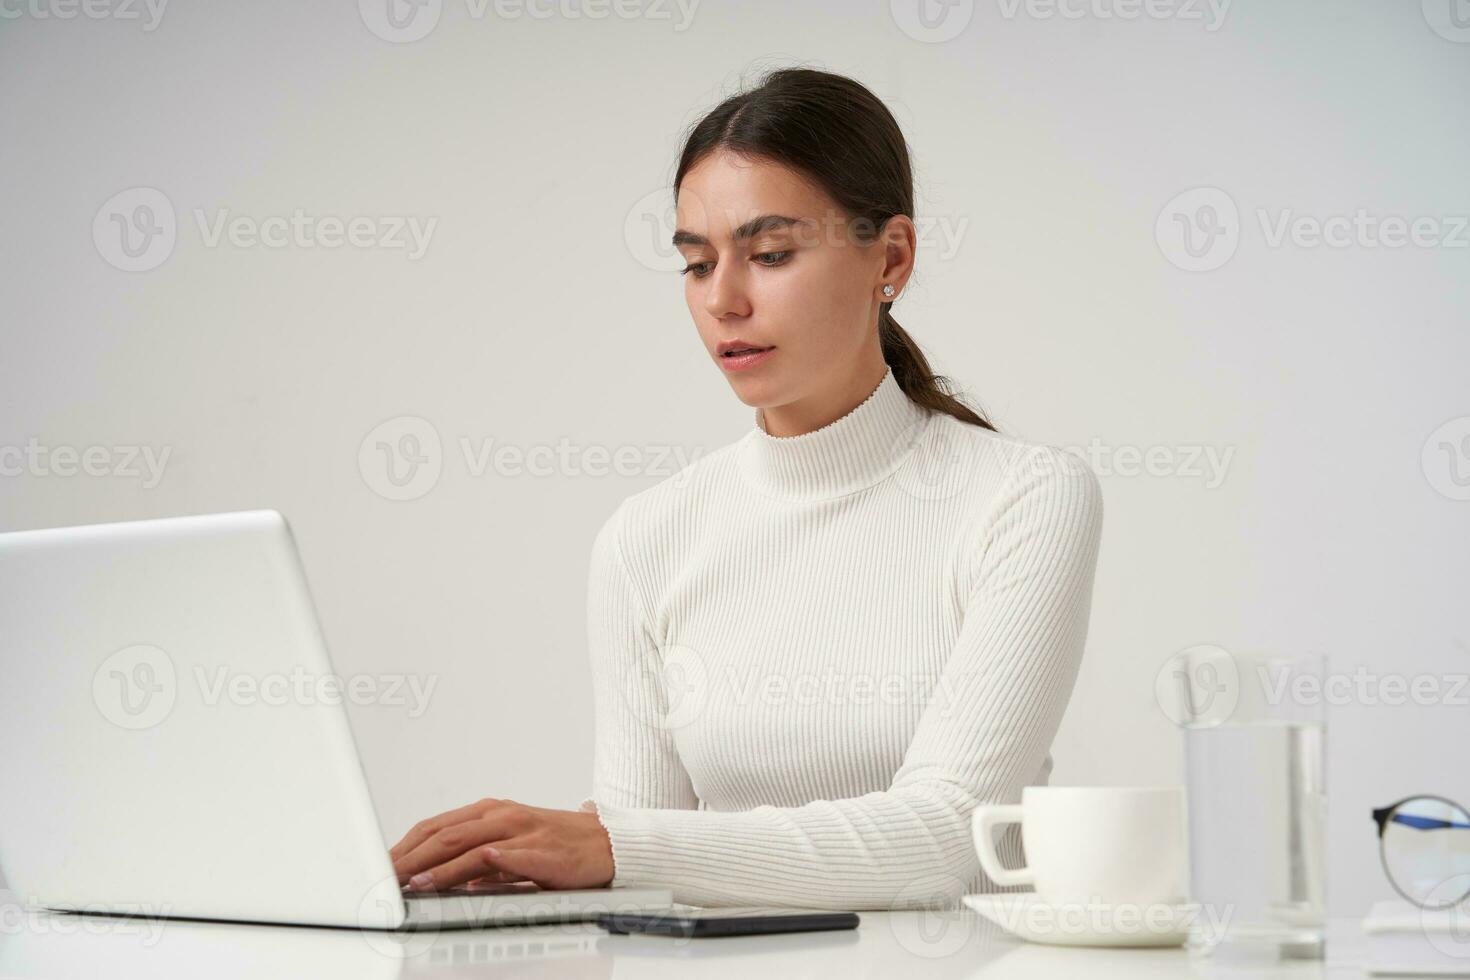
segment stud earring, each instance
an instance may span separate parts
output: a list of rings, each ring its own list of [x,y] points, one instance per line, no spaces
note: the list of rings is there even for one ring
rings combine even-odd
[[[885,297],[892,298],[895,294],[895,287],[891,284],[884,284],[882,291]]]

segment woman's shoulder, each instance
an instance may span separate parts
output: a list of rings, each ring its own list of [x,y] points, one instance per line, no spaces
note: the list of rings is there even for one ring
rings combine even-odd
[[[697,454],[693,459],[659,481],[621,499],[605,520],[599,533],[599,538],[618,537],[624,534],[623,528],[631,526],[638,531],[679,523],[681,516],[701,510],[714,496],[714,489],[726,486],[736,478],[736,454],[742,441],[737,440],[707,453]]]
[[[1041,518],[1055,510],[1076,511],[1091,521],[1101,520],[1102,492],[1096,473],[1082,456],[1059,446],[966,423],[946,414],[936,412],[920,430],[907,456],[885,480],[908,496],[931,502],[945,501],[970,514],[969,522],[985,524],[1000,520],[1009,510]],[[621,550],[642,544],[672,550],[698,540],[698,530],[721,518],[722,506],[748,506],[753,498],[743,489],[738,460],[742,439],[700,456],[669,476],[622,499],[604,522],[599,537],[619,541]]]
[[[929,494],[949,495],[950,519],[961,521],[959,553],[968,556],[960,572],[965,594],[993,574],[996,565],[1056,573],[1094,565],[1099,550],[1103,518],[1103,495],[1097,474],[1083,456],[1057,445],[1001,433],[942,415],[916,450],[930,453],[936,475],[928,485]]]
[[[923,480],[934,496],[962,496],[979,509],[991,511],[1014,495],[1039,493],[1075,496],[1100,506],[1102,493],[1097,474],[1082,455],[1060,446],[964,422],[948,414],[936,413],[914,450],[914,456],[897,474],[910,481]]]

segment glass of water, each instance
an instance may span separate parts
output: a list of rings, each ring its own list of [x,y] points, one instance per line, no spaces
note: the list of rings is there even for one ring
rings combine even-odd
[[[1195,954],[1276,959],[1320,959],[1324,953],[1326,806],[1325,785],[1325,656],[1233,652],[1206,644],[1182,651],[1170,659],[1159,679],[1161,702],[1172,692],[1174,707],[1166,709],[1183,730],[1189,820],[1191,897],[1199,907],[1188,942]]]

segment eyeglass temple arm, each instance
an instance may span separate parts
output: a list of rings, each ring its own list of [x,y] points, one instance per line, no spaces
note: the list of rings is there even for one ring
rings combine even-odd
[[[1372,815],[1380,837],[1384,834],[1389,820],[1418,829],[1470,829],[1470,823],[1396,813],[1398,808],[1417,799],[1424,799],[1446,804],[1457,812],[1464,812],[1464,808],[1444,798],[1426,794],[1420,794],[1403,798],[1391,804],[1373,810]]]
[[[1442,829],[1470,829],[1470,824],[1451,820],[1396,813],[1392,817],[1393,822],[1402,824],[1419,830]]]

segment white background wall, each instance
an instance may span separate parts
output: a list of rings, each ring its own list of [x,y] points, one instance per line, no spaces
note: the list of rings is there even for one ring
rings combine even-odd
[[[1237,3],[1125,18],[1117,0],[1052,7],[985,0],[952,8],[949,41],[925,42],[883,3],[702,2],[686,25],[676,6],[633,18],[498,16],[461,0],[429,4],[422,39],[402,44],[374,35],[375,3],[174,4],[157,21],[43,17],[46,0],[0,22],[0,447],[146,447],[171,454],[155,487],[125,474],[62,476],[28,463],[0,480],[0,529],[273,506],[292,520],[339,669],[345,674],[410,672],[437,683],[428,711],[412,719],[401,704],[351,708],[362,754],[390,842],[417,818],[488,795],[571,808],[589,788],[592,726],[583,630],[587,556],[593,533],[619,500],[672,472],[659,447],[706,453],[743,435],[752,418],[702,352],[669,261],[649,244],[684,127],[761,68],[797,61],[857,76],[893,108],[914,151],[923,219],[936,223],[896,315],[1006,432],[1063,446],[1098,446],[1107,513],[1086,666],[1055,750],[1055,783],[1179,782],[1179,733],[1154,704],[1154,677],[1169,654],[1194,643],[1331,654],[1335,668],[1447,679],[1470,671],[1470,503],[1455,496],[1470,476],[1470,443],[1422,454],[1437,426],[1470,417],[1470,232],[1458,229],[1459,247],[1272,244],[1267,232],[1280,218],[1427,217],[1442,236],[1470,211],[1469,38],[1435,2]],[[1465,753],[1470,716],[1463,702],[1425,706],[1345,705],[1330,717],[1331,891],[1336,911],[1354,913],[1386,894],[1367,810],[1420,789],[1470,799]],[[206,216],[408,216],[437,223],[421,258],[391,248],[207,245],[194,209]],[[428,420],[442,439],[440,478],[417,500],[389,501],[358,449],[376,425],[404,415]],[[1186,272],[1154,221],[1177,194],[1214,186],[1239,208],[1237,251],[1218,269]],[[177,215],[177,241],[156,269],[125,273],[116,243],[98,248],[91,227],[114,194],[140,186],[163,192]],[[459,443],[638,450],[633,476],[473,474]],[[1114,452],[1167,447],[1164,475],[1120,473]],[[1206,449],[1229,462],[1215,477],[1180,464]]]

